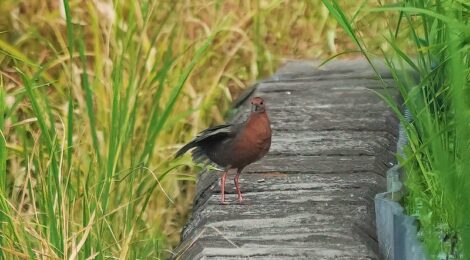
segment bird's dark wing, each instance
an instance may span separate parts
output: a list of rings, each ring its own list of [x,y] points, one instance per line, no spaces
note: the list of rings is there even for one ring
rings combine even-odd
[[[201,132],[190,142],[184,146],[177,152],[175,157],[178,157],[182,155],[187,151],[194,147],[196,147],[204,143],[208,142],[212,142],[226,138],[235,136],[238,132],[242,124],[223,124],[225,125],[220,125],[209,128]]]
[[[220,137],[235,136],[239,128],[239,124],[223,124],[225,125],[220,125],[216,126],[206,129],[198,134],[194,140],[195,141],[201,141],[209,138]]]

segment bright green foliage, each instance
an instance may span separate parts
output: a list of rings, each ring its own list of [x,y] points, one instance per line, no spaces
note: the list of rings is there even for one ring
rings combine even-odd
[[[405,158],[399,158],[406,175],[405,184],[408,192],[404,204],[408,214],[416,216],[419,221],[419,235],[423,240],[431,259],[441,257],[453,259],[468,259],[470,255],[470,94],[470,5],[464,1],[438,0],[411,0],[366,10],[373,13],[400,13],[399,23],[390,23],[389,35],[384,35],[394,50],[394,55],[384,55],[393,75],[397,86],[404,100],[404,104],[412,113],[412,120],[408,123],[400,113],[399,115],[405,126],[409,141],[405,151]],[[358,36],[348,18],[335,15],[363,51],[369,49],[362,41],[356,40]],[[406,50],[400,47],[396,37],[407,35],[415,47]],[[341,8],[336,1],[323,1],[333,13],[340,14]],[[398,114],[402,104],[394,104],[390,97],[385,97]]]

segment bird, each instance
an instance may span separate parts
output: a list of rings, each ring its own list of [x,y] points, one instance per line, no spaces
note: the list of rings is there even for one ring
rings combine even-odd
[[[193,161],[201,163],[203,162],[216,164],[224,170],[221,180],[221,196],[220,200],[221,204],[225,204],[225,184],[228,171],[232,169],[236,169],[237,173],[234,179],[239,204],[244,200],[239,185],[239,177],[243,169],[250,164],[259,160],[267,154],[270,148],[271,144],[272,131],[265,101],[260,97],[255,97],[251,99],[251,111],[246,121],[234,124],[229,123],[215,126],[202,131],[192,140],[177,151],[175,158],[180,157],[188,151],[192,149],[192,155]]]

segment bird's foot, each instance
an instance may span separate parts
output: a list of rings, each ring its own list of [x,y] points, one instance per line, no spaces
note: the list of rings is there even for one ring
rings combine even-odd
[[[228,204],[225,200],[225,196],[221,196],[220,203],[222,205],[227,205]]]

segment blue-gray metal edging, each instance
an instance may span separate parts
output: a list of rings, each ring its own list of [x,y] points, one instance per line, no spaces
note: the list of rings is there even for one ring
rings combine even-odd
[[[387,192],[376,194],[375,199],[376,223],[377,229],[379,249],[381,259],[388,260],[425,260],[427,259],[421,243],[418,239],[417,235],[416,218],[404,215],[404,209],[398,202],[403,194],[403,184],[401,181],[401,171],[399,165],[396,165],[387,171]],[[403,150],[407,143],[408,139],[403,124],[400,123],[399,136],[397,144],[397,151],[400,156],[404,156]],[[405,111],[405,119],[411,121],[411,115],[407,109]]]

